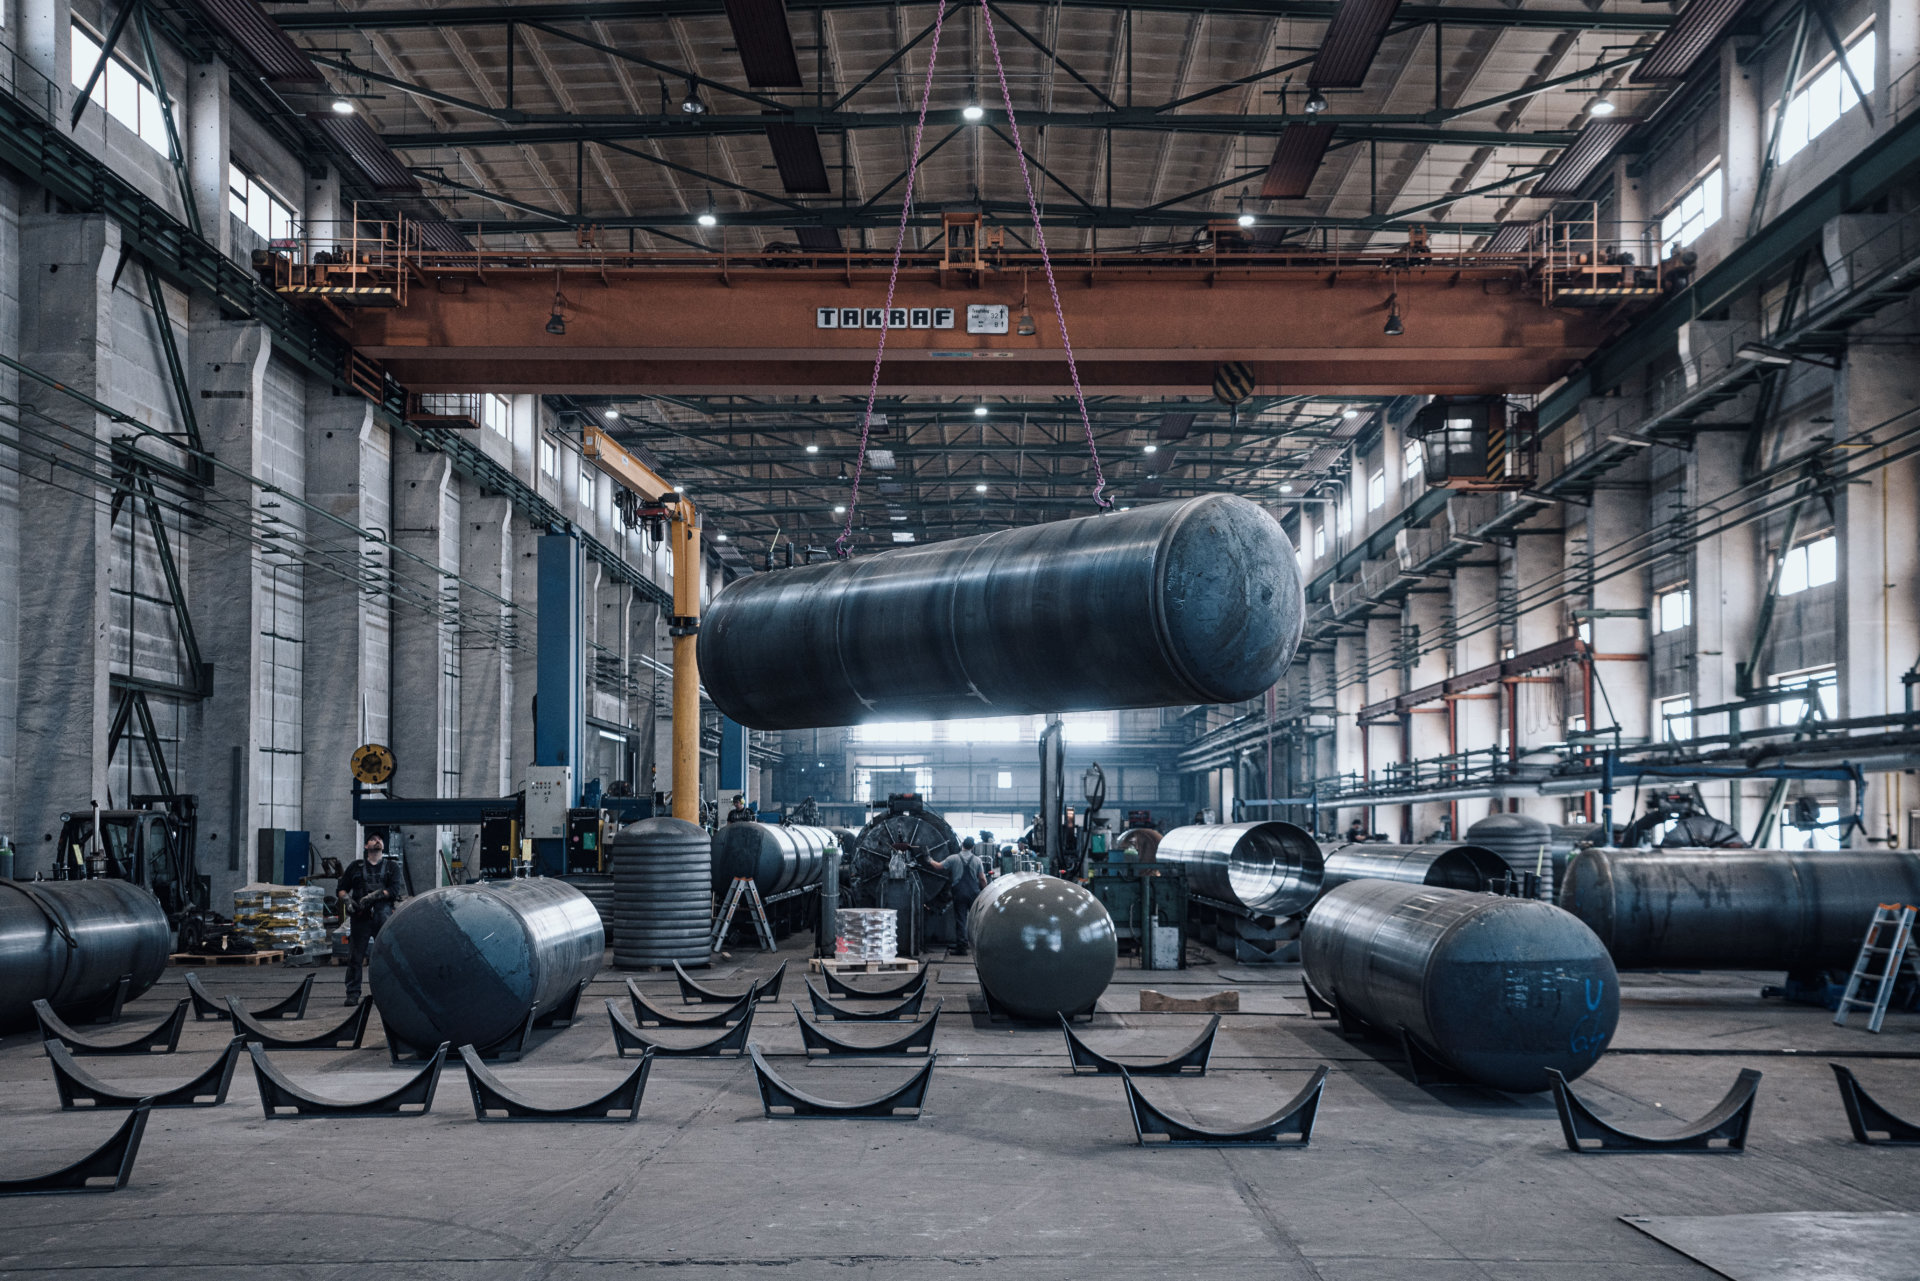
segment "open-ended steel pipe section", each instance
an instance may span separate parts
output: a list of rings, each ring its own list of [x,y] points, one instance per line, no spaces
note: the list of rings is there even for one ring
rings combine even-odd
[[[1308,832],[1298,826],[1278,820],[1224,825],[1195,825],[1173,829],[1158,842],[1155,861],[1183,865],[1190,891],[1258,914],[1281,916],[1305,911],[1322,889],[1323,866],[1321,848]]]
[[[1474,892],[1489,892],[1510,873],[1508,863],[1490,848],[1466,843],[1403,845],[1363,842],[1322,844],[1324,868],[1321,883],[1322,892],[1353,880],[1372,879],[1418,884]]]

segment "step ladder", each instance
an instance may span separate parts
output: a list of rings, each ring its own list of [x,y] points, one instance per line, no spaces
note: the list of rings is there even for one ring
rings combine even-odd
[[[1920,980],[1920,968],[1910,946],[1916,910],[1912,905],[1881,904],[1876,909],[1834,1018],[1835,1025],[1845,1026],[1848,1014],[1855,1009],[1870,1011],[1868,1031],[1879,1033],[1896,984],[1904,970]],[[1872,997],[1861,995],[1863,984],[1873,984]]]
[[[735,914],[742,904],[746,905],[762,949],[767,952],[778,951],[756,882],[752,878],[737,877],[732,880],[710,937],[709,952],[714,953],[719,951],[732,924]]]

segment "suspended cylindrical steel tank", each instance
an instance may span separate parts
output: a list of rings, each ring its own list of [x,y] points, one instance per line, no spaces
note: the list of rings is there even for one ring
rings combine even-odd
[[[608,842],[614,880],[614,928],[612,942],[615,966],[627,969],[668,965],[677,960],[684,964],[703,965],[710,963],[709,937],[712,924],[712,842],[705,829],[694,823],[669,817],[653,817],[624,827]]]
[[[1538,875],[1540,881],[1539,897],[1550,900],[1554,897],[1554,883],[1551,856],[1551,829],[1544,821],[1521,813],[1497,813],[1483,818],[1470,825],[1465,834],[1467,841],[1491,850],[1500,856],[1514,873]]]
[[[1161,837],[1154,856],[1158,863],[1183,865],[1189,891],[1258,913],[1287,916],[1304,910],[1320,891],[1324,866],[1319,845],[1303,828],[1278,820],[1222,825],[1195,825],[1177,828]]]
[[[1083,886],[1040,873],[1022,872],[994,877],[976,899],[969,918],[977,974],[986,993],[1015,1017],[1045,1021],[1090,1010],[1111,980],[1117,963],[1117,939],[1113,923],[1104,905]]]
[[[969,717],[1243,701],[1271,687],[1288,666],[1300,637],[1305,603],[1294,549],[1270,512],[1240,497],[1212,495],[1075,519],[1038,524],[738,579],[712,602],[699,633],[699,672],[717,708],[738,723],[765,730],[847,725],[871,720]]]
[[[67,881],[0,881],[0,1032],[33,1023],[33,1001],[45,998],[59,1013],[83,1011],[110,998],[123,976],[131,976],[129,1000],[149,990],[165,970],[172,939],[166,915],[154,895],[140,886],[123,880],[95,879]]]
[[[828,851],[838,852],[838,841],[833,830],[819,827],[738,822],[722,824],[712,842],[712,887],[717,891],[724,890],[735,877],[751,877],[764,897],[810,886],[821,879]]]
[[[1618,1018],[1619,996],[1615,966],[1598,938],[1578,920],[1550,903],[1376,880],[1352,881],[1327,893],[1310,914],[1300,935],[1301,956],[1307,979],[1316,989],[1388,1035],[1404,1032],[1421,1049],[1472,1080],[1503,1090],[1530,1092],[1549,1088],[1545,1068],[1557,1068],[1571,1080],[1590,1068],[1609,1045]]]
[[[1367,842],[1351,842],[1321,845],[1324,865],[1321,883],[1322,893],[1337,885],[1360,879],[1375,879],[1426,885],[1472,892],[1490,892],[1508,875],[1508,865],[1499,855],[1482,846],[1464,843],[1401,845]]]
[[[443,1041],[485,1047],[514,1033],[531,1010],[538,1016],[560,1007],[580,984],[593,978],[602,960],[606,940],[598,912],[581,892],[560,879],[533,878],[488,881],[435,888],[402,903],[382,928],[371,949],[368,974],[371,992],[387,1032],[414,1047],[429,1048]]]
[[[1621,968],[1746,969],[1787,970],[1852,969],[1876,906],[1883,903],[1920,903],[1920,855],[1904,850],[1797,851],[1720,849],[1702,850],[1590,848],[1571,859],[1559,904],[1584,922],[1599,936]]]

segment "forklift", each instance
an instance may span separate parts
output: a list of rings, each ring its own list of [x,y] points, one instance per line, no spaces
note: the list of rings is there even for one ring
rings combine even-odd
[[[117,879],[138,883],[156,896],[184,951],[215,944],[224,923],[209,912],[210,878],[196,873],[197,807],[194,795],[131,796],[132,809],[101,809],[97,804],[82,812],[63,813],[51,878],[56,880]]]

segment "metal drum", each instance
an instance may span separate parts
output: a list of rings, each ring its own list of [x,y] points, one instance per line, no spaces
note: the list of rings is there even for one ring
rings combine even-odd
[[[66,881],[0,881],[0,1032],[33,1023],[33,1001],[44,998],[60,1013],[81,1011],[110,999],[123,975],[132,977],[127,999],[138,997],[154,985],[165,969],[173,937],[164,912],[154,895],[132,882],[110,879]]]
[[[1508,864],[1497,853],[1478,845],[1459,843],[1404,845],[1364,842],[1322,845],[1324,868],[1321,883],[1322,892],[1355,879],[1375,879],[1440,887],[1471,892],[1490,892],[1508,875]]]
[[[485,1047],[510,1035],[522,1025],[530,1009],[539,1017],[557,1008],[598,971],[606,944],[599,914],[581,891],[559,879],[531,878],[439,887],[401,903],[371,946],[369,969],[370,990],[388,1033],[415,1047],[429,1048],[443,1041]]]
[[[763,898],[812,885],[821,879],[829,850],[838,853],[839,843],[834,831],[820,827],[775,825],[756,822],[723,823],[712,842],[712,889],[723,891],[735,877],[753,878]]]
[[[1621,968],[1847,970],[1853,967],[1875,908],[1882,903],[1920,903],[1920,855],[1902,850],[1787,851],[1783,850],[1631,850],[1592,848],[1577,852],[1570,862],[1560,904],[1594,930]]]
[[[1184,865],[1189,891],[1258,913],[1280,916],[1301,912],[1312,902],[1322,886],[1323,862],[1319,844],[1303,829],[1281,820],[1223,825],[1199,825],[1177,828],[1161,837],[1156,849],[1156,862]]]
[[[699,633],[698,663],[707,691],[726,717],[762,730],[848,725],[871,720],[969,717],[1243,701],[1271,687],[1288,666],[1300,637],[1305,603],[1294,549],[1270,512],[1240,497],[1213,495],[1075,519],[1040,524],[738,579],[713,600]]]
[[[675,961],[693,965],[710,964],[709,937],[713,922],[711,839],[700,825],[669,817],[655,817],[623,827],[608,843],[614,881],[614,964],[623,969],[668,965]]]
[[[1539,897],[1550,900],[1554,898],[1554,880],[1551,856],[1552,837],[1549,825],[1539,819],[1520,813],[1499,813],[1477,820],[1464,833],[1468,841],[1493,851],[1516,873],[1538,875],[1540,888]]]
[[[1015,1017],[1047,1021],[1090,1010],[1111,981],[1117,962],[1117,937],[1106,907],[1085,887],[1043,874],[1027,872],[1002,875],[991,880],[974,902],[969,919],[977,974],[986,993]]]
[[[1428,1054],[1474,1081],[1503,1090],[1530,1092],[1548,1089],[1547,1067],[1575,1078],[1591,1067],[1608,1046],[1618,1020],[1619,996],[1615,966],[1598,938],[1579,920],[1549,903],[1368,879],[1339,886],[1321,898],[1304,925],[1299,943],[1306,976],[1316,989],[1388,1035],[1403,1032]]]

